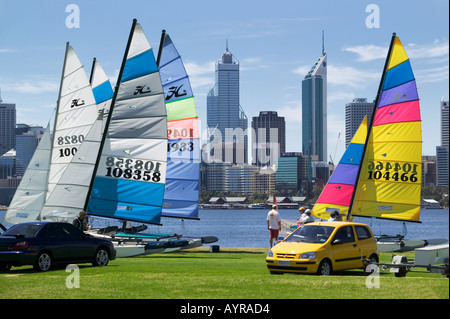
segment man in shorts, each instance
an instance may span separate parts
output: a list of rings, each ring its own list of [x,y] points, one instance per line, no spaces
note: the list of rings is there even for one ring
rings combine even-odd
[[[277,210],[276,211],[277,206],[273,204],[272,209],[268,214],[267,217],[267,227],[270,232],[270,238],[269,236],[270,242],[270,248],[272,248],[273,244],[273,239],[277,240],[278,238],[279,231],[281,228],[281,219],[279,214]]]

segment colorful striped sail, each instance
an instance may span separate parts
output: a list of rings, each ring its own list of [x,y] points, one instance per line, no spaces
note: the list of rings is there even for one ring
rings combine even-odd
[[[109,80],[106,76],[98,61],[94,60],[90,80],[98,110],[98,116],[96,120],[74,156],[48,198],[41,212],[41,220],[47,220],[71,222],[84,207],[85,201],[89,192],[90,183],[92,178],[103,132],[105,119],[104,113],[107,113],[112,100],[113,92],[111,84]]]
[[[407,221],[418,221],[420,213],[421,181],[422,172],[421,167],[422,146],[420,109],[418,95],[414,76],[409,59],[398,37],[394,34],[376,102],[373,118],[373,123],[370,128],[367,144],[351,212],[355,216],[362,216],[393,219]]]
[[[312,215],[319,218],[329,220],[331,212],[338,211],[345,221],[348,212],[357,179],[359,167],[360,167],[362,156],[367,135],[367,117],[365,117],[335,169],[327,184],[323,190],[312,210]]]
[[[198,121],[194,98],[189,79],[181,58],[169,35],[163,30],[161,41],[160,51],[158,57],[161,79],[164,91],[167,113],[168,138],[167,153],[167,170],[162,217],[168,217],[198,219],[199,184],[200,166],[200,145]]]
[[[53,133],[52,155],[48,183],[48,188],[47,199],[81,144],[91,128],[97,117],[97,107],[92,90],[84,69],[73,48],[67,42],[58,102]]]
[[[40,141],[32,157],[21,181],[7,210],[4,221],[13,224],[29,221],[34,221],[38,218],[46,199],[48,176],[50,167],[51,147],[51,141],[50,124],[48,124]]]
[[[118,219],[158,224],[160,223],[166,175],[167,157],[167,126],[166,111],[162,86],[158,68],[150,45],[140,25],[134,20],[110,109],[92,184],[87,207],[88,214]]]

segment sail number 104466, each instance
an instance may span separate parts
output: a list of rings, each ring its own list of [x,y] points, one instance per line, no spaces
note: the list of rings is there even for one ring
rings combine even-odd
[[[401,182],[410,182],[415,183],[419,181],[418,174],[418,164],[404,163],[395,163],[376,161],[378,162],[370,161],[367,166],[368,172],[368,180],[381,180]]]

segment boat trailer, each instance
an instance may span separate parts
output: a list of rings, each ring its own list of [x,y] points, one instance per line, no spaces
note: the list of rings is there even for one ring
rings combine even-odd
[[[409,259],[405,256],[397,255],[393,255],[392,263],[378,263],[367,260],[364,261],[367,271],[372,269],[370,265],[375,265],[382,268],[383,271],[389,268],[391,272],[395,274],[395,277],[405,277],[408,272],[419,272],[440,273],[447,276],[449,279],[449,245],[440,245],[429,247],[420,248],[415,250],[415,259]],[[414,268],[420,268],[426,270],[411,270]]]

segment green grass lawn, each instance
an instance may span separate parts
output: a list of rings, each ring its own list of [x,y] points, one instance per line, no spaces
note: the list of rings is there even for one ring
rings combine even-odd
[[[397,278],[388,270],[382,271],[379,277],[379,287],[369,289],[366,285],[367,276],[360,270],[345,271],[331,276],[299,275],[292,274],[270,275],[265,264],[265,259],[268,248],[221,248],[219,253],[209,253],[209,247],[201,247],[196,249],[164,254],[156,254],[131,258],[122,258],[114,260],[107,267],[93,267],[89,264],[79,264],[79,288],[68,288],[65,281],[73,274],[61,268],[42,273],[34,272],[31,266],[23,267],[14,267],[8,272],[0,272],[0,299],[7,299],[185,299],[373,299],[449,299],[449,278],[440,274],[409,272],[405,278]],[[381,254],[381,262],[390,263],[391,254]]]

